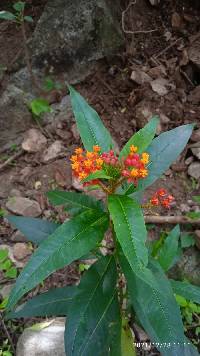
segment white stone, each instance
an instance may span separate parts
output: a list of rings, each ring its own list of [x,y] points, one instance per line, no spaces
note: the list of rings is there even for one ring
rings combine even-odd
[[[25,329],[23,333],[20,337],[17,344],[16,356],[65,356],[64,340],[65,320],[64,318],[57,318],[46,323],[41,323],[37,325],[37,328],[33,328],[35,327]]]
[[[188,169],[188,174],[192,177],[198,180],[200,177],[200,163],[198,162],[195,162],[191,163],[191,164]]]
[[[43,155],[43,162],[47,163],[61,156],[61,155],[64,151],[64,147],[63,146],[62,141],[56,140],[55,142],[48,147],[45,151]]]
[[[153,80],[150,84],[152,88],[152,90],[158,94],[158,95],[162,96],[167,95],[170,90],[171,85],[168,80],[167,80],[163,78],[160,78]]]
[[[46,137],[37,129],[31,129],[27,131],[24,136],[25,137],[23,142],[22,143],[22,147],[25,151],[30,152],[38,152],[44,149],[45,145],[46,145],[47,141]]]
[[[197,147],[198,148],[193,148],[191,149],[194,156],[196,156],[199,160],[200,158],[200,147]],[[199,145],[200,146],[200,142]]]
[[[149,75],[142,71],[138,70],[134,70],[133,72],[132,70],[131,76],[131,80],[132,80],[136,83],[140,85],[144,84],[145,83],[151,82],[152,80],[152,79]]]

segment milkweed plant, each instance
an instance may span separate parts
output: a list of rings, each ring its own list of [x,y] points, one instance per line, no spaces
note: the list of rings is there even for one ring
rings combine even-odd
[[[178,294],[200,304],[200,288],[185,282],[171,280],[165,275],[172,262],[163,263],[152,254],[147,242],[147,234],[143,212],[144,208],[154,208],[159,205],[169,208],[174,198],[164,189],[158,189],[150,200],[143,203],[142,196],[146,189],[160,177],[178,157],[186,145],[192,133],[193,125],[187,124],[163,133],[154,139],[159,118],[153,117],[146,126],[133,135],[120,152],[116,152],[115,143],[96,112],[73,87],[69,87],[73,111],[84,148],[77,147],[71,158],[72,175],[82,184],[83,193],[54,190],[47,193],[51,205],[63,205],[71,217],[61,224],[36,218],[8,216],[10,223],[23,232],[27,239],[35,243],[38,247],[18,277],[7,304],[7,318],[14,318],[42,316],[66,316],[65,341],[65,351],[67,356],[108,356],[127,356],[136,354],[135,348],[136,344],[131,326],[133,320],[140,324],[149,336],[152,344],[164,355],[198,355],[197,350],[185,336],[180,310],[175,297]],[[52,289],[32,298],[14,309],[17,303],[24,295],[43,281],[52,273],[75,261],[92,259],[91,267],[85,269],[78,285]],[[98,200],[86,192],[92,189],[101,190],[106,198]],[[172,235],[176,239],[179,227],[174,227]],[[163,254],[163,258],[171,259],[170,255]]]

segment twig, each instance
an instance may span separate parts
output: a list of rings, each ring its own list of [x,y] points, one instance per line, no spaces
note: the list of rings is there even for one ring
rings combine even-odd
[[[11,337],[9,332],[4,322],[1,312],[0,313],[0,321],[4,330],[9,341],[11,346],[14,353],[15,355],[15,349],[14,344]]]
[[[162,216],[146,215],[145,217],[145,221],[146,223],[161,224],[187,224],[200,225],[200,219],[194,219],[188,218],[184,216]]]
[[[180,72],[189,83],[194,89],[195,86],[194,84],[189,77],[186,72],[184,72],[180,67]]]
[[[131,2],[130,2],[126,9],[122,12],[122,29],[124,33],[129,34],[142,34],[151,33],[157,31],[158,31],[158,29],[148,30],[140,30],[136,31],[126,30],[125,27],[125,16],[130,7],[136,4],[136,0],[135,0]]]
[[[14,160],[22,155],[24,151],[22,149],[16,153],[12,156],[7,159],[4,163],[0,165],[0,170],[4,169],[6,167]]]
[[[156,55],[155,54],[154,59],[156,59],[162,55],[166,52],[172,47],[180,40],[183,38],[179,38],[177,39],[173,42],[160,52]]]

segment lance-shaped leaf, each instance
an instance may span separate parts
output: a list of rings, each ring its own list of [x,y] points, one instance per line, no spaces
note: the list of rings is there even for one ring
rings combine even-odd
[[[170,280],[171,285],[174,293],[178,295],[182,296],[187,299],[193,302],[200,304],[200,287],[198,286],[193,285],[187,282],[181,281]]]
[[[8,310],[11,309],[24,294],[33,288],[47,277],[53,272],[69,264],[73,261],[79,258],[90,251],[90,250],[95,248],[102,239],[105,232],[108,226],[108,219],[107,214],[94,211],[87,211],[64,223],[51,235],[41,243],[39,247],[33,255],[21,273],[16,282],[15,286],[12,291],[7,306]]]
[[[110,195],[108,201],[108,208],[113,222],[117,240],[121,246],[123,252],[127,259],[132,270],[143,280],[156,288],[158,288],[156,281],[150,270],[146,267],[148,262],[148,252],[145,243],[147,234],[143,216],[142,211],[138,203],[132,199],[127,196],[119,195]]]
[[[37,317],[48,316],[46,317],[53,316],[65,316],[68,312],[72,302],[76,294],[76,287],[65,287],[59,288],[52,289],[42,294],[36,296],[19,306],[15,311],[8,313],[7,318],[8,319],[20,318]]]
[[[95,355],[99,356],[104,355],[120,355],[120,342],[121,324],[119,307],[117,299],[116,288],[117,274],[115,261],[113,256],[107,256],[102,258],[86,272],[77,288],[77,293],[75,299],[70,308],[66,325],[65,342],[66,353],[68,356],[77,355],[82,356]],[[110,347],[112,351],[114,346],[115,353],[113,352],[109,353]]]
[[[121,356],[136,356],[136,352],[134,344],[135,342],[135,338],[134,340],[133,334],[128,324],[124,326],[122,324],[121,337]]]
[[[100,118],[97,113],[73,87],[69,86],[70,93],[71,99],[72,107],[76,120],[78,129],[80,133],[81,138],[84,145],[85,149],[91,151],[94,145],[99,145],[103,151],[109,151],[113,146],[113,142],[110,134],[103,124]]]
[[[128,284],[128,291],[130,295],[132,305],[139,320],[145,330],[151,338],[151,340],[162,354],[163,356],[198,355],[197,350],[191,345],[187,345],[188,342],[184,335],[184,330],[180,310],[175,300],[171,286],[168,280],[158,262],[152,260],[149,265],[159,285],[160,291],[156,290],[151,286],[136,276],[131,269],[125,257],[120,252],[119,256],[120,262]]]
[[[193,125],[189,124],[187,125],[183,125],[178,127],[174,129],[163,133],[153,140],[149,147],[148,147],[147,151],[150,155],[150,163],[148,167],[149,172],[148,177],[139,181],[138,190],[143,190],[150,185],[160,177],[169,167],[177,158],[183,150],[187,143],[192,133]]]
[[[8,11],[0,11],[0,20],[3,19],[1,20],[6,20],[15,21],[16,19],[15,15],[12,13]]]
[[[12,224],[19,230],[24,234],[27,239],[28,240],[36,244],[39,244],[55,231],[60,225],[49,221],[37,218],[24,217],[20,216],[8,215],[6,217],[11,224]]]
[[[178,243],[180,235],[180,226],[178,225],[176,225],[172,231],[169,234],[165,240],[164,243],[159,252],[159,255],[158,260],[164,271],[166,271],[170,268],[171,268],[178,253]]]
[[[119,155],[120,159],[121,157],[125,157],[129,154],[130,148],[130,146],[133,145],[138,147],[138,153],[141,153],[145,151],[148,146],[149,146],[155,135],[157,126],[159,121],[157,117],[153,117],[145,126],[132,136],[123,148]]]
[[[54,206],[60,205],[64,205],[66,209],[70,213],[74,215],[84,211],[87,210],[96,210],[103,211],[103,204],[101,201],[97,200],[93,197],[89,196],[85,194],[74,192],[59,191],[55,190],[56,191],[51,191],[47,192],[47,196],[52,205],[56,205]]]

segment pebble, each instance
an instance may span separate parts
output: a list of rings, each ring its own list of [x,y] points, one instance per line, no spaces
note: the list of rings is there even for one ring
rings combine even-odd
[[[62,141],[57,140],[47,148],[44,153],[42,158],[43,162],[47,163],[61,156],[61,152],[63,155],[64,150],[65,150],[63,146]]]
[[[191,163],[188,169],[188,174],[192,177],[198,180],[200,177],[200,162],[195,162]]]
[[[14,242],[25,242],[27,241],[25,236],[18,230],[16,231],[11,235],[10,240]]]
[[[195,157],[191,156],[189,157],[185,160],[185,164],[188,165],[189,165],[193,162],[194,158]]]
[[[135,71],[132,71],[130,79],[132,80],[139,85],[141,85],[145,83],[148,83],[152,81],[152,79],[149,75],[142,71],[138,70],[133,70]]]
[[[155,92],[160,96],[164,96],[169,93],[170,87],[169,81],[163,78],[159,78],[154,80],[150,83],[151,86],[153,91]]]
[[[15,196],[20,197],[22,196],[22,193],[18,190],[14,188],[10,191],[10,192],[9,196],[12,197],[17,197]]]
[[[19,215],[31,217],[36,217],[40,216],[42,212],[40,206],[37,201],[31,200],[27,198],[19,197],[11,197],[6,204],[6,208],[11,212],[17,215]]]
[[[24,260],[29,256],[30,256],[32,252],[26,243],[19,243],[21,242],[14,244],[13,253],[14,257],[19,261]]]
[[[196,156],[199,160],[200,158],[200,147],[196,148],[193,148],[191,149],[194,156]],[[200,143],[199,144],[200,146]]]
[[[191,141],[196,142],[200,142],[200,129],[196,129],[198,130],[194,130],[191,137]]]
[[[0,296],[3,300],[9,296],[12,289],[14,285],[13,282],[12,284],[8,284],[4,285],[1,289],[0,287]]]
[[[22,143],[22,147],[25,151],[33,153],[38,152],[39,152],[42,150],[43,150],[47,143],[47,140],[45,136],[37,129],[33,129],[35,128],[29,130],[25,133],[25,137],[23,142]]]

